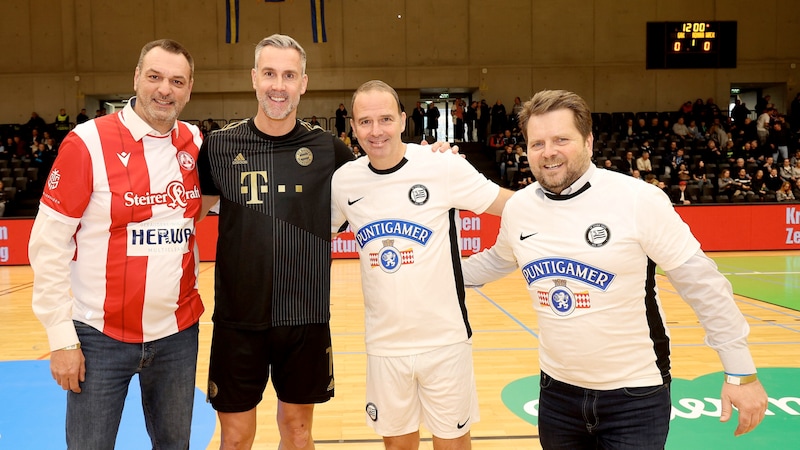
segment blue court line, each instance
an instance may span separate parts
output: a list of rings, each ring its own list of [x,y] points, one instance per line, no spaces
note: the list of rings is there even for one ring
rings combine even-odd
[[[476,292],[483,297],[490,303],[502,312],[509,318],[516,323],[526,331],[537,339],[539,338],[537,333],[536,333],[522,322],[502,307],[496,302],[486,295],[478,288],[471,288]]]

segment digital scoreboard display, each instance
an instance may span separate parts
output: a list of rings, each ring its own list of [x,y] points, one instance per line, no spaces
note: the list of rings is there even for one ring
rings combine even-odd
[[[737,55],[737,21],[687,21],[685,22],[647,22],[646,63],[646,69],[680,69],[703,68],[735,68]]]

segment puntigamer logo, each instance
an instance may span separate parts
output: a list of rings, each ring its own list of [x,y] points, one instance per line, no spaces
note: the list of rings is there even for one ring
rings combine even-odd
[[[736,438],[732,435],[739,417],[737,413],[726,423],[720,423],[721,408],[720,393],[723,377],[721,372],[704,375],[693,380],[672,379],[672,418],[666,448],[683,450],[721,448],[726,450],[779,449],[796,448],[800,439],[800,368],[759,368],[758,375],[769,396],[769,403],[765,418],[756,430]],[[505,387],[501,395],[503,402],[511,411],[524,420],[534,425],[538,424],[539,375],[516,380]]]

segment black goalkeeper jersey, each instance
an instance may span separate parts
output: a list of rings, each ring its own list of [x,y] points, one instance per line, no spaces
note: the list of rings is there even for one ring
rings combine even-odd
[[[330,222],[331,177],[336,168],[353,158],[353,154],[345,144],[321,128],[299,121],[289,134],[278,137],[266,135],[257,129],[252,119],[246,119],[211,133],[203,142],[198,161],[202,195],[221,196],[215,276],[215,308],[213,318],[215,324],[245,329],[264,329],[275,326],[327,323],[330,319],[330,284],[331,242]]]

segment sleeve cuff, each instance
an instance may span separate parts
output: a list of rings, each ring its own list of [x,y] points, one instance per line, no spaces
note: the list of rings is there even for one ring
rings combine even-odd
[[[734,350],[717,352],[721,361],[725,372],[731,374],[753,374],[757,372],[755,364],[748,348]]]
[[[50,351],[60,350],[67,346],[75,344],[80,342],[77,335],[73,322],[71,320],[50,327],[46,330],[50,347]]]

